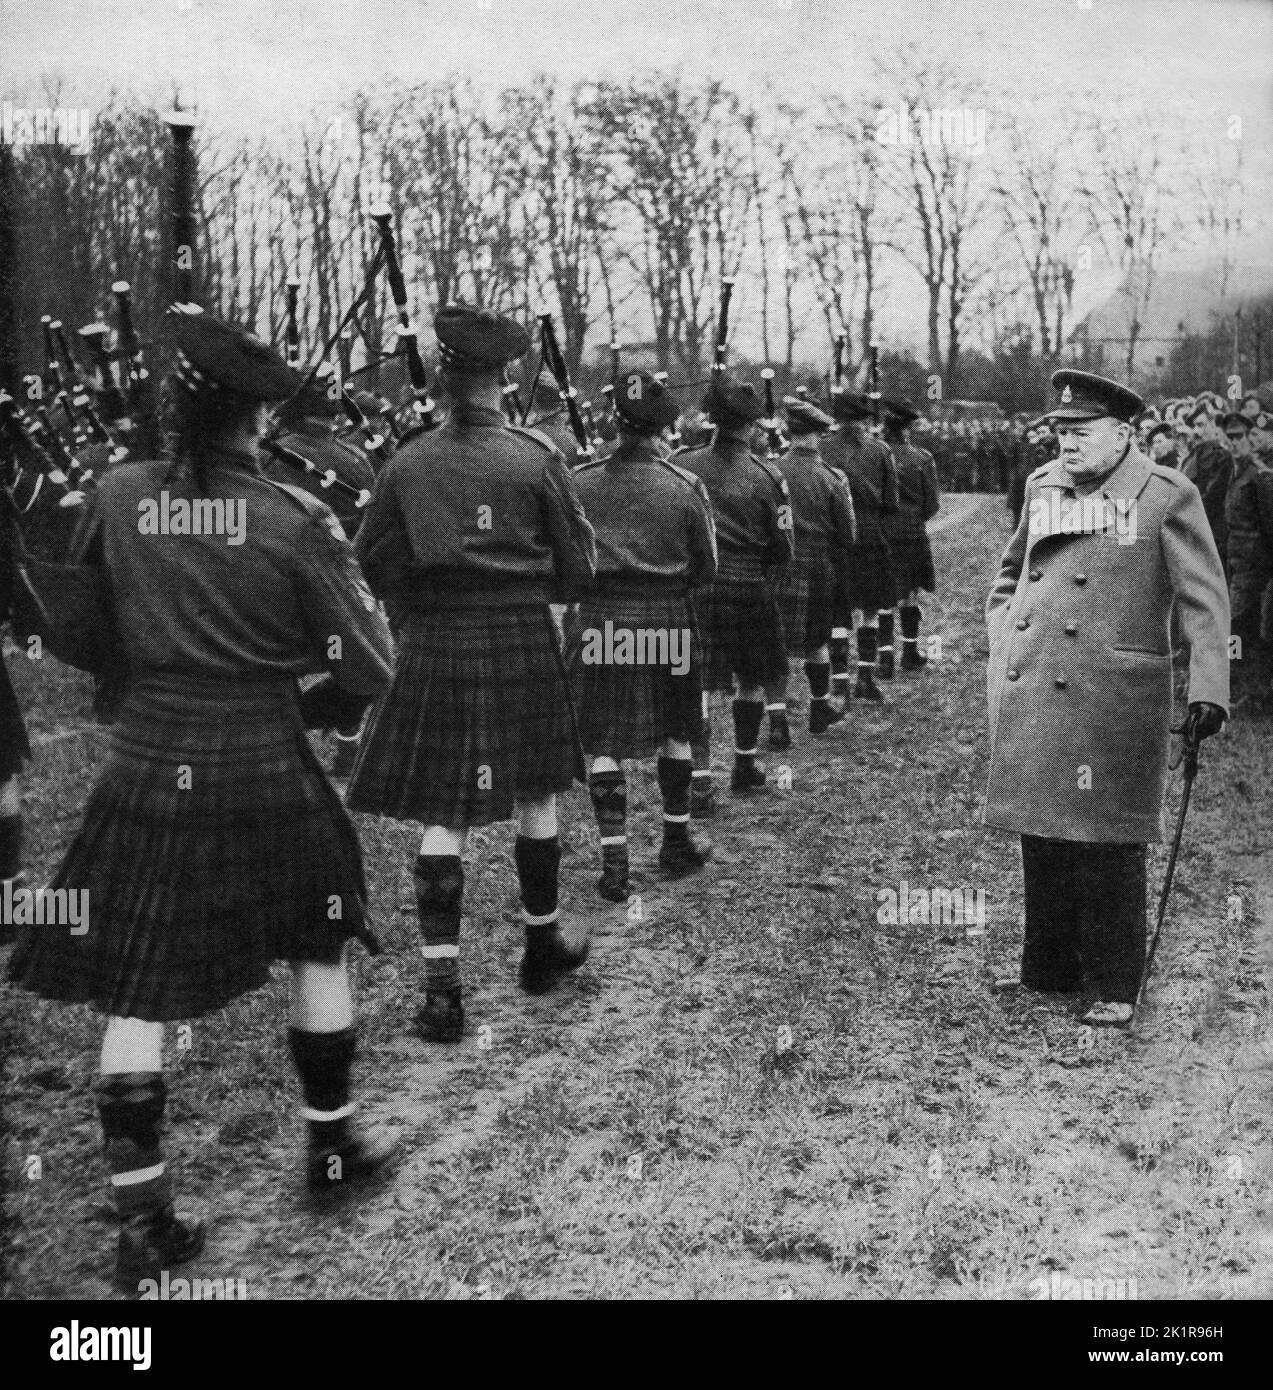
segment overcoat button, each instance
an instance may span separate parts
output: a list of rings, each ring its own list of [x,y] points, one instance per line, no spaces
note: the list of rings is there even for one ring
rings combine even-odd
[[[1016,626],[1018,630],[1026,630],[1029,626],[1029,620],[1023,618],[1017,622]]]
[[[1065,625],[1065,633],[1072,636],[1077,634],[1078,629],[1076,624],[1071,622]]]
[[[1065,689],[1067,684],[1066,678],[1062,677],[1057,677],[1054,682],[1056,687],[1059,689]]]
[[[1034,582],[1040,581],[1042,577],[1042,571],[1037,569],[1032,569],[1029,574],[1030,580]]]
[[[1015,668],[1012,668],[1007,671],[1007,679],[1011,681],[1015,681],[1019,678],[1020,674],[1019,670]]]
[[[1081,573],[1074,576],[1074,582],[1078,585],[1083,586],[1087,581],[1087,575]]]

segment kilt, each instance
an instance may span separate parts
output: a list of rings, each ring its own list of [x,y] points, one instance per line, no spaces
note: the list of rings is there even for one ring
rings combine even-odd
[[[0,657],[0,782],[8,781],[20,771],[24,763],[31,758],[31,751],[21,710],[2,657]]]
[[[623,759],[645,759],[655,756],[665,739],[696,743],[702,736],[702,657],[694,611],[686,595],[634,589],[614,589],[584,600],[571,618],[567,636],[567,659],[578,715],[580,740],[586,755]],[[584,634],[590,630],[604,634],[607,621],[614,631],[658,630],[688,632],[688,669],[678,676],[669,664],[590,663],[583,660]]]
[[[935,592],[935,572],[930,542],[926,533],[908,535],[890,539],[890,550],[897,597],[900,598],[910,591],[922,589],[930,593]]]
[[[733,691],[735,674],[743,686],[770,686],[787,678],[788,662],[781,621],[771,586],[761,577],[720,569],[712,586],[695,600],[704,654],[704,689],[708,691]]]
[[[549,605],[537,603],[488,607],[456,602],[406,614],[400,633],[398,659],[391,687],[372,712],[350,779],[346,804],[353,810],[456,829],[511,819],[518,801],[541,800],[586,778],[569,686]]]
[[[897,590],[890,549],[885,541],[854,544],[849,555],[848,599],[850,608],[870,612],[892,608],[897,601]]]
[[[835,600],[837,587],[835,574],[830,556],[823,552],[813,551],[795,557],[785,568],[777,584],[775,595],[784,634],[787,654],[800,658],[830,641],[832,627],[838,625]]]
[[[105,763],[87,801],[83,822],[49,887],[88,890],[87,933],[76,936],[66,927],[26,925],[10,965],[9,980],[48,999],[94,1004],[113,1015],[163,1021],[201,1016],[266,983],[273,960],[337,962],[346,938],[357,937],[375,954],[380,949],[367,919],[365,881],[356,830],[314,757],[301,721],[294,680],[208,682],[157,674],[135,678],[125,696]]]

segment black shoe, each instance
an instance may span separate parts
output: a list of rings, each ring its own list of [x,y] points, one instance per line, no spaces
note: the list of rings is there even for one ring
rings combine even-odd
[[[316,1145],[311,1142],[306,1155],[306,1182],[312,1193],[337,1196],[387,1174],[399,1152],[397,1142],[386,1135],[358,1130],[351,1125],[344,1139],[334,1144]]]
[[[709,841],[697,841],[687,834],[684,838],[672,840],[664,839],[661,845],[658,862],[661,870],[668,875],[678,877],[699,869],[711,859],[712,847]]]
[[[809,728],[810,733],[816,735],[821,734],[834,725],[842,721],[845,717],[845,712],[834,708],[829,699],[818,699],[811,702]]]
[[[735,765],[731,778],[731,791],[738,793],[744,793],[754,791],[766,786],[767,780],[765,772],[754,764],[754,762],[744,766]]]
[[[563,976],[581,966],[588,957],[590,944],[586,938],[580,948],[571,949],[555,928],[551,935],[541,938],[528,936],[519,971],[519,984],[523,991],[535,995],[541,995],[550,991]]]
[[[457,1043],[463,1035],[464,1016],[461,991],[458,987],[455,991],[439,992],[426,992],[425,1004],[415,1015],[415,1031],[423,1041],[443,1043]]]
[[[895,678],[894,651],[880,651],[877,656],[877,672],[879,679],[887,681]]]
[[[146,1279],[158,1280],[162,1270],[187,1261],[198,1255],[204,1247],[206,1234],[205,1223],[192,1217],[175,1215],[174,1206],[170,1203],[154,1211],[122,1217],[118,1239],[115,1278],[115,1286],[122,1291],[137,1295],[139,1282]]]
[[[771,717],[768,739],[768,748],[773,751],[786,751],[791,748],[792,742],[788,721],[785,715]]]
[[[874,675],[869,671],[859,674],[853,689],[853,697],[877,703],[884,703],[884,697],[875,682]]]
[[[928,658],[919,652],[917,645],[904,642],[901,660],[901,670],[906,671],[921,670],[927,666]]]
[[[619,903],[627,901],[630,890],[628,865],[604,864],[602,873],[597,881],[597,889],[601,897],[607,901]]]
[[[712,818],[716,813],[715,791],[713,785],[709,784],[702,791],[696,786],[691,786],[690,814],[692,819],[699,820]]]

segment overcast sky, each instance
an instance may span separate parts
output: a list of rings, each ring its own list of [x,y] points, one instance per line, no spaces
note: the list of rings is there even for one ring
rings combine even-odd
[[[112,86],[165,103],[175,82],[209,127],[236,134],[272,130],[281,138],[296,121],[337,108],[356,89],[392,79],[414,82],[459,73],[495,87],[545,70],[567,81],[665,69],[719,77],[743,92],[769,81],[797,100],[820,90],[851,94],[862,87],[875,55],[903,45],[1009,93],[998,115],[1024,110],[1063,140],[1093,89],[1114,99],[1125,94],[1185,121],[1201,138],[1222,132],[1232,116],[1241,116],[1251,208],[1273,209],[1273,5],[1263,0],[804,0],[685,0],[643,5],[583,0],[356,0],[341,5],[304,0],[0,0],[0,100],[37,105],[47,82],[61,80],[62,104],[92,108]],[[1267,230],[1247,247],[1247,259],[1273,263]],[[987,138],[994,140],[995,102],[987,106]]]

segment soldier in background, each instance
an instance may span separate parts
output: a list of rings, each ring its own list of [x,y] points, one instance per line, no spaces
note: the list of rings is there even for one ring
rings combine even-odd
[[[1223,434],[1216,422],[1208,402],[1201,398],[1184,416],[1190,442],[1188,451],[1181,465],[1181,471],[1198,489],[1221,559],[1227,563],[1227,534],[1225,526],[1225,501],[1233,472],[1232,458],[1222,442]]]
[[[766,786],[766,774],[755,762],[767,687],[782,681],[788,668],[781,623],[773,593],[773,581],[795,552],[789,492],[778,469],[750,452],[752,427],[764,409],[755,387],[717,372],[710,385],[702,407],[717,429],[711,446],[677,453],[677,464],[703,481],[713,506],[719,559],[716,581],[698,597],[696,605],[704,648],[704,704],[710,691],[731,691],[735,754],[730,790],[750,793]],[[692,813],[700,818],[714,813],[708,721],[705,717],[703,738],[694,745]]]
[[[1176,451],[1174,433],[1171,425],[1165,421],[1158,421],[1150,426],[1145,436],[1145,446],[1149,456],[1153,462],[1163,467],[1180,468],[1180,461]]]
[[[928,658],[919,651],[919,629],[922,613],[917,602],[920,589],[935,593],[935,571],[926,524],[940,509],[940,493],[933,456],[908,441],[906,431],[919,417],[919,412],[907,401],[884,401],[884,441],[890,449],[896,466],[899,505],[896,513],[883,518],[884,533],[889,546],[897,588],[902,638],[901,669],[923,670]],[[883,647],[885,633],[892,638],[892,612],[881,613],[880,676],[888,680],[893,678],[893,652]]]
[[[882,520],[898,510],[897,475],[891,453],[886,445],[868,436],[864,426],[873,413],[868,399],[843,391],[833,400],[833,411],[843,428],[824,439],[823,456],[827,463],[847,475],[857,524],[856,540],[851,553],[848,596],[857,634],[857,678],[852,692],[855,697],[882,704],[884,698],[875,681],[881,610],[891,619],[897,596],[890,551],[883,529]]]
[[[1250,713],[1268,713],[1273,660],[1262,630],[1262,605],[1273,576],[1273,473],[1255,455],[1251,443],[1252,418],[1242,412],[1230,412],[1221,421],[1233,456],[1234,474],[1226,498],[1225,513],[1230,581],[1231,633],[1241,641],[1235,664],[1235,703]]]

